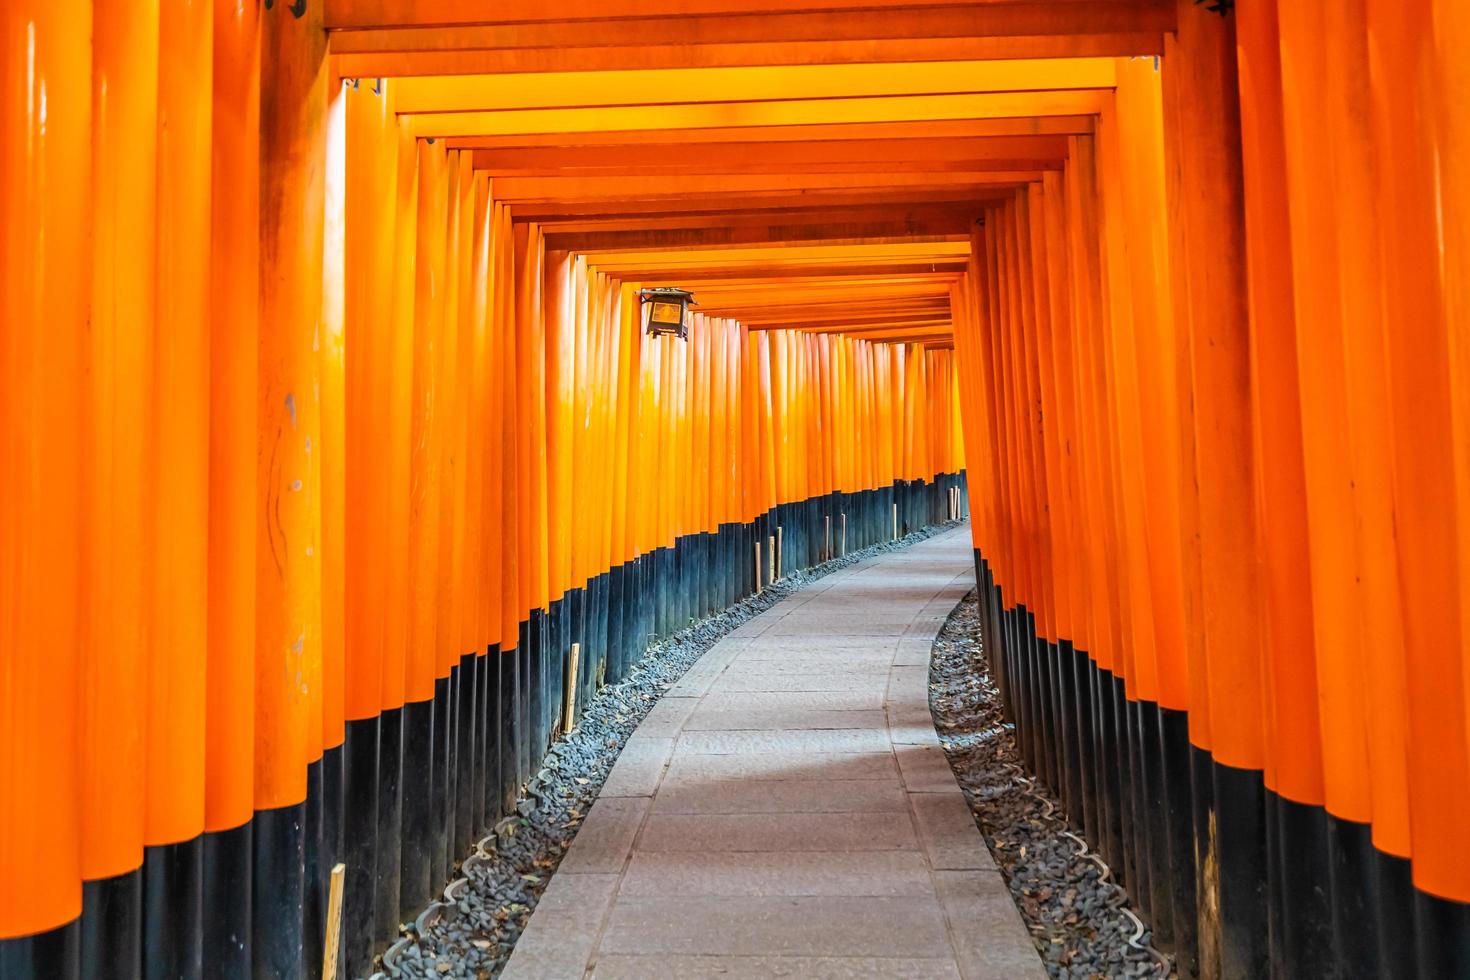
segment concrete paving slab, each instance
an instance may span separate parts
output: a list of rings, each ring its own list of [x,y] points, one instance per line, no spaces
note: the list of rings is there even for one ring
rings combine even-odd
[[[846,659],[856,655],[877,656],[887,649],[880,643],[874,643],[870,637],[764,637],[758,642],[751,644],[739,653],[734,662],[739,663],[754,661],[787,661],[797,654],[817,655],[827,659]]]
[[[886,672],[892,664],[892,652],[888,650],[874,651],[851,650],[821,653],[806,651],[792,651],[771,659],[750,659],[743,655],[724,668],[726,676],[755,675],[761,677],[782,674],[820,674],[830,671],[863,674],[881,674]]]
[[[778,707],[728,710],[726,709],[701,709],[693,713],[683,727],[688,732],[699,731],[774,730],[880,728],[885,722],[881,709],[857,710],[829,710],[817,708]]]
[[[890,744],[886,734],[881,728],[857,729],[748,731],[684,731],[675,743],[675,754],[724,754],[811,753],[879,753],[887,750]]]
[[[896,666],[891,668],[887,693],[889,703],[902,702],[928,707],[928,666]]]
[[[606,907],[610,903],[622,877],[615,873],[578,873],[559,870],[548,884],[536,907],[536,913],[581,915],[588,908]]]
[[[894,744],[940,746],[941,742],[933,726],[932,718],[927,705],[902,703],[889,705],[886,711],[890,737]]]
[[[1047,975],[1008,889],[998,871],[935,871],[934,876],[940,901],[948,921],[958,963],[965,980],[1043,980]]]
[[[748,692],[786,692],[829,691],[856,692],[885,691],[887,678],[884,674],[851,674],[833,671],[811,674],[745,675],[722,675],[705,686],[704,691],[713,693]]]
[[[883,710],[883,691],[868,694],[853,692],[799,692],[711,692],[702,699],[700,711],[752,711],[764,709],[805,709],[831,711],[864,711]]]
[[[910,793],[919,836],[932,867],[937,870],[993,870],[995,865],[962,793]]]
[[[650,797],[655,793],[673,749],[674,739],[670,737],[645,737],[640,731],[626,743],[600,792],[600,797]]]
[[[802,752],[732,755],[676,754],[672,757],[662,785],[676,785],[684,781],[706,782],[717,780],[805,780],[820,778],[893,780],[899,772],[894,752],[886,751],[879,753],[858,753],[813,755]]]
[[[840,897],[823,896],[774,898],[683,897],[618,900],[613,906],[599,948],[606,953],[737,955],[777,955],[903,957],[935,958],[952,954],[942,913],[936,899]]]
[[[776,636],[791,635],[804,635],[812,629],[825,631],[829,636],[856,637],[897,637],[903,635],[907,627],[907,621],[887,623],[879,622],[866,623],[853,621],[844,617],[830,617],[811,622],[802,622],[795,620],[778,622],[768,631],[768,635]]]
[[[919,745],[895,745],[894,753],[907,791],[911,793],[936,792],[959,793],[959,787],[942,749],[938,747]]]
[[[898,778],[888,781],[865,779],[721,780],[713,782],[675,781],[661,788],[652,808],[657,813],[830,813],[853,812],[906,812],[909,806],[905,792]]]
[[[766,980],[770,978],[800,978],[804,980],[869,980],[880,977],[886,980],[960,980],[956,964],[950,959],[770,956],[636,956],[612,955],[599,957],[591,976],[597,980]]]
[[[658,811],[648,817],[645,840],[640,844],[640,852],[687,851],[708,853],[738,851],[767,852],[919,849],[919,842],[907,814],[875,812],[716,814],[675,814]]]
[[[912,636],[906,635],[899,640],[892,660],[893,666],[920,666],[927,669],[930,662],[933,640],[933,636]]]
[[[648,798],[603,797],[594,803],[559,868],[557,873],[602,873],[621,872],[648,810]]]
[[[502,975],[507,980],[562,980],[583,975],[594,953],[601,928],[620,878],[618,874],[578,874],[559,869],[539,902]]]
[[[689,716],[699,706],[700,698],[666,695],[658,701],[640,724],[637,730],[638,736],[672,738],[680,732]]]
[[[923,855],[913,850],[884,851],[764,852],[705,853],[689,852],[640,852],[630,865],[619,889],[620,897],[714,896],[912,896],[927,898],[935,893]]]

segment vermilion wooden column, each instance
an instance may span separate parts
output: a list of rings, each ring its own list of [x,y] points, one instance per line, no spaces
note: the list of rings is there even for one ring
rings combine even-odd
[[[1293,284],[1293,247],[1299,240],[1317,241],[1304,227],[1293,236],[1288,188],[1288,145],[1283,115],[1283,65],[1275,2],[1238,10],[1237,56],[1240,76],[1248,272],[1250,296],[1255,473],[1260,510],[1258,533],[1262,562],[1268,698],[1266,718],[1268,811],[1269,899],[1273,932],[1281,938],[1272,949],[1273,965],[1290,974],[1319,968],[1330,952],[1323,942],[1332,938],[1328,893],[1304,883],[1328,877],[1327,815],[1316,808],[1324,801],[1311,560],[1307,463],[1303,451],[1303,412],[1307,405],[1298,376],[1299,351],[1311,348],[1297,343],[1298,294]],[[1307,315],[1318,316],[1336,307],[1335,298],[1318,295]],[[1313,246],[1331,259],[1334,252],[1325,238]],[[1318,185],[1330,185],[1320,168],[1313,167]]]
[[[213,70],[210,318],[208,661],[206,668],[205,744],[204,948],[211,951],[211,965],[223,978],[249,976],[251,943],[228,944],[228,936],[251,936],[251,819],[254,811],[256,598],[257,418],[260,143],[260,11],[255,6],[216,1],[213,28]]]
[[[1456,484],[1457,438],[1450,352],[1463,346],[1452,340],[1446,309],[1442,260],[1435,83],[1434,18],[1429,4],[1391,5],[1373,0],[1365,4],[1368,38],[1370,99],[1382,220],[1379,225],[1388,401],[1394,432],[1391,461],[1407,687],[1407,773],[1418,966],[1424,975],[1452,975],[1469,970],[1462,937],[1469,933],[1470,863],[1465,857],[1461,830],[1450,815],[1470,811],[1470,760],[1463,737],[1468,715],[1465,686],[1442,683],[1444,678],[1463,671],[1466,629],[1459,547],[1461,523],[1470,518],[1461,507]]]
[[[83,593],[78,515],[83,509],[83,386],[90,275],[91,5],[87,2],[6,4],[0,23],[0,206],[7,217],[0,231],[0,284],[7,302],[6,327],[0,330],[0,472],[7,474],[0,500],[0,645],[6,666],[0,686],[0,800],[0,963],[0,971],[66,977],[78,975],[77,935],[70,923],[81,912],[77,742],[79,603]]]
[[[82,926],[83,959],[91,966],[103,955],[124,975],[138,975],[142,968],[141,945],[146,701],[145,672],[152,608],[155,468],[152,429],[156,304],[157,140],[138,137],[156,130],[158,107],[158,11],[156,3],[127,10],[111,8],[95,12],[92,58],[92,219],[90,395],[78,408],[88,414],[87,482],[90,487],[84,542],[86,600],[82,610],[78,759],[80,768],[81,872],[86,881]],[[248,792],[242,818],[250,813]]]
[[[253,951],[256,974],[273,972],[289,975],[303,972],[307,772],[312,731],[320,733],[320,709],[311,685],[320,675],[320,620],[319,487],[313,480],[312,451],[320,442],[318,331],[321,319],[326,97],[325,36],[317,3],[302,8],[276,4],[262,13],[259,333],[256,592],[256,810]]]
[[[1218,892],[1201,900],[1202,912],[1218,911],[1219,921],[1201,921],[1202,969],[1206,976],[1247,977],[1260,975],[1266,965],[1263,742],[1259,567],[1252,550],[1257,539],[1251,428],[1250,382],[1239,117],[1233,21],[1180,0],[1178,35],[1168,39],[1163,60],[1167,165],[1176,177],[1169,185],[1171,213],[1178,216],[1179,232],[1172,257],[1182,328],[1190,338],[1201,589],[1198,621],[1207,661],[1211,762],[1209,777],[1215,786],[1213,836],[1197,839],[1202,865],[1219,867]],[[1210,957],[1218,929],[1218,965]]]
[[[154,555],[151,631],[145,674],[145,768],[144,961],[184,977],[202,974],[202,833],[204,826],[205,645],[207,640],[209,491],[211,151],[212,6],[204,0],[167,0],[160,7],[158,104],[156,312],[154,354],[154,405],[150,417],[157,474],[151,503],[156,510],[151,547]]]

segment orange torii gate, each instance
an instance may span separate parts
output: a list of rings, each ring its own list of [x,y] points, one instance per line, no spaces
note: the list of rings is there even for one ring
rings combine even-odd
[[[564,4],[357,0],[266,4],[15,0],[0,16],[0,265],[7,308],[0,339],[0,973],[22,975],[302,975],[319,969],[329,868],[346,863],[346,967],[356,972],[439,887],[465,845],[509,809],[573,705],[624,673],[649,641],[797,569],[966,510],[972,518],[988,650],[1030,765],[1109,859],[1184,975],[1220,977],[1375,971],[1440,978],[1470,970],[1470,866],[1461,837],[1470,802],[1467,332],[1466,15],[1444,0],[1245,4],[1223,15],[1187,1],[568,0]],[[689,287],[700,301],[689,342],[642,333],[638,288]]]

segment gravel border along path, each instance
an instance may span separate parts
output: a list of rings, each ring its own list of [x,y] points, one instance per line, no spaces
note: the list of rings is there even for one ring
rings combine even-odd
[[[935,640],[930,669],[930,707],[943,747],[982,833],[1008,885],[1050,976],[1059,980],[1174,976],[1169,961],[1149,945],[1149,931],[1130,909],[1127,892],[1112,881],[1110,870],[1068,823],[1061,803],[1049,798],[1024,771],[1014,740],[1014,727],[1003,719],[1000,694],[992,681],[981,649],[977,593],[972,590],[953,612]]]
[[[623,682],[603,688],[586,707],[579,727],[554,743],[512,816],[503,819],[462,864],[460,877],[446,886],[444,899],[425,910],[406,936],[384,953],[382,976],[412,978],[492,978],[500,975],[530,916],[627,740],[658,700],[706,651],[732,630],[813,581],[872,556],[899,550],[959,525],[953,522],[924,528],[901,539],[876,545],[786,577],[713,617],[695,623],[651,647]]]

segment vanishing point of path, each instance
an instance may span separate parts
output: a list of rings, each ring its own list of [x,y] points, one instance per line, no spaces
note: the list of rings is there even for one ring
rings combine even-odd
[[[675,978],[736,977],[1031,978],[1045,973],[952,774],[930,720],[927,677],[931,643],[950,611],[974,585],[969,529],[961,528],[827,576],[742,626],[709,651],[655,707],[629,742],[535,912],[507,967],[507,978]]]

